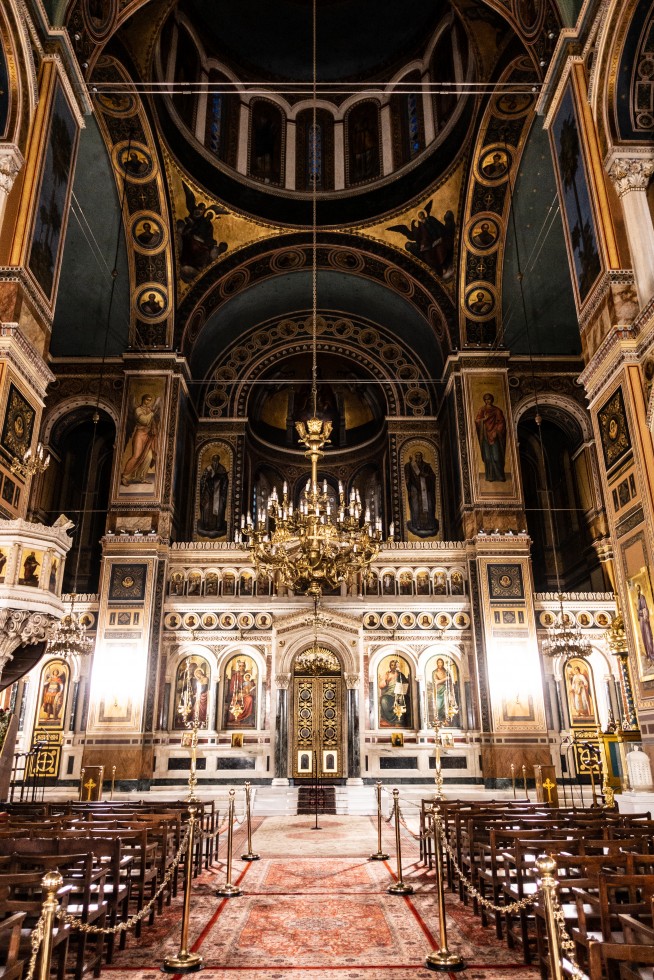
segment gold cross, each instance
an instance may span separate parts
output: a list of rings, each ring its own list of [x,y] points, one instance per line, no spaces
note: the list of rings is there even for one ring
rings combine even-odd
[[[549,778],[542,784],[543,788],[547,791],[548,797],[548,803],[551,804],[552,800],[551,795],[551,791],[556,787],[556,783],[553,783]]]
[[[92,778],[89,778],[88,782],[84,784],[84,788],[88,790],[87,802],[91,800],[91,795],[92,791],[97,785]]]

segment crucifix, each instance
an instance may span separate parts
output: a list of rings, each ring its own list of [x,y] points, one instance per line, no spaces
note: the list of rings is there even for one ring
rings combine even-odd
[[[84,788],[88,791],[87,802],[91,800],[92,791],[97,785],[93,779],[89,777],[89,780],[84,784]]]
[[[552,804],[552,798],[551,794],[553,789],[556,787],[556,783],[553,783],[549,778],[542,784],[543,788],[547,791],[548,797],[548,804]]]

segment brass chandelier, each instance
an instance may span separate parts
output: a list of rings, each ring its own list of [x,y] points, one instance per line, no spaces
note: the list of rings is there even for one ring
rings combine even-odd
[[[294,507],[285,482],[281,500],[275,487],[267,501],[267,510],[242,517],[240,537],[249,545],[252,559],[257,571],[270,573],[278,584],[313,597],[317,601],[325,591],[329,591],[367,569],[378,554],[382,541],[381,518],[372,523],[369,510],[363,511],[359,492],[352,489],[347,499],[343,486],[339,483],[339,499],[333,513],[326,479],[320,487],[317,468],[332,431],[332,421],[317,417],[317,188],[319,173],[317,149],[317,129],[316,6],[313,2],[313,88],[312,161],[310,177],[312,184],[312,386],[311,390],[312,418],[294,423],[300,443],[306,447],[305,455],[311,465],[311,476],[303,490],[298,506]]]
[[[559,593],[558,598],[560,607],[554,622],[547,630],[547,638],[543,644],[543,652],[552,659],[560,657],[567,658],[576,656],[586,658],[591,655],[592,649],[590,642],[578,626],[574,625],[571,616],[565,613],[563,607],[563,596]]]
[[[57,656],[65,659],[75,656],[85,657],[93,651],[93,639],[87,634],[87,628],[81,621],[74,609],[76,595],[72,593],[71,597],[70,610],[52,627],[48,641],[46,651],[49,656]]]

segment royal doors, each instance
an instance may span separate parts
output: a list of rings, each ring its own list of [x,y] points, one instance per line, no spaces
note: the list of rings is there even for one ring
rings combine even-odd
[[[346,766],[344,756],[343,691],[342,676],[331,673],[312,676],[295,672],[293,679],[293,702],[291,744],[292,774],[295,780],[336,779],[343,777]]]

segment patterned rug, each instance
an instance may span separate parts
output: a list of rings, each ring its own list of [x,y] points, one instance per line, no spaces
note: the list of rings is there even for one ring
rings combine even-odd
[[[194,881],[189,932],[189,947],[204,956],[206,980],[230,980],[240,973],[249,980],[373,980],[389,977],[400,980],[435,976],[423,966],[426,954],[437,948],[438,923],[434,876],[419,865],[416,841],[404,830],[402,836],[403,878],[415,888],[413,896],[388,895],[387,888],[395,879],[395,861],[369,862],[368,855],[377,848],[376,823],[368,817],[320,816],[321,831],[313,831],[307,817],[261,818],[254,824],[253,849],[261,855],[261,861],[246,864],[238,857],[247,848],[243,829],[235,835],[233,881],[243,889],[242,896],[226,899],[215,896],[215,889],[225,881],[225,842],[221,840],[218,864]],[[522,965],[520,957],[495,940],[494,931],[482,928],[469,910],[448,894],[448,946],[465,960],[468,980],[534,980],[539,973]],[[151,928],[145,928],[139,942],[130,936],[126,950],[117,953],[109,970],[111,980],[159,980],[162,959],[176,954],[179,949],[181,894]],[[391,854],[395,838],[388,824],[383,827],[383,847]]]

